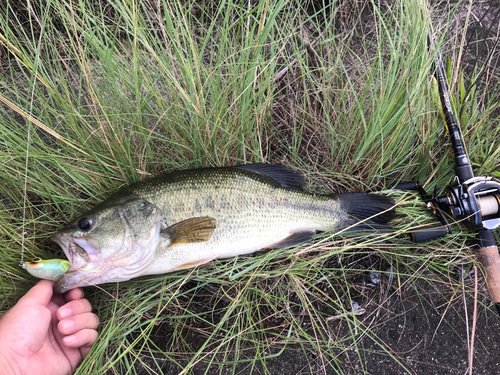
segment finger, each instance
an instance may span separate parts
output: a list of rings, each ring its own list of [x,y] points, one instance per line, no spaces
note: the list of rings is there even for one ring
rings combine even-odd
[[[72,316],[79,314],[90,312],[92,311],[92,307],[89,301],[85,299],[77,299],[79,300],[74,300],[67,303],[60,307],[57,311],[57,316],[58,320],[68,319]]]
[[[65,345],[72,348],[89,347],[97,340],[98,334],[96,330],[92,329],[83,329],[71,335],[63,337],[63,341]]]
[[[49,302],[53,294],[53,289],[54,281],[46,280],[41,280],[36,284],[18,301],[18,305],[25,306],[36,304],[46,306]]]
[[[83,299],[84,294],[83,290],[80,288],[76,288],[71,290],[64,294],[54,294],[52,298],[53,301],[57,304],[57,308],[64,305],[64,304],[73,300]]]
[[[67,302],[74,300],[81,299],[84,297],[84,292],[82,288],[74,288],[76,289],[71,289],[71,290],[64,294],[64,297]]]
[[[90,351],[91,350],[91,346],[82,346],[84,347],[80,347],[80,351],[82,359],[86,357]]]
[[[68,319],[61,320],[58,324],[58,329],[61,334],[67,336],[84,329],[97,329],[99,323],[99,319],[96,314],[90,313],[84,313],[75,315]]]

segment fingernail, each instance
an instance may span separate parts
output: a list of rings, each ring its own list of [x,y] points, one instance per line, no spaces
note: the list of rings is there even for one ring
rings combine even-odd
[[[63,338],[63,340],[66,344],[70,344],[76,340],[76,339],[75,335],[69,335],[71,336],[67,336]]]
[[[62,308],[59,310],[59,314],[62,319],[63,319],[70,316],[71,314],[71,309],[67,308]]]
[[[69,329],[73,328],[74,324],[75,323],[71,320],[64,320],[60,322],[60,324],[61,328],[65,330],[69,330]]]

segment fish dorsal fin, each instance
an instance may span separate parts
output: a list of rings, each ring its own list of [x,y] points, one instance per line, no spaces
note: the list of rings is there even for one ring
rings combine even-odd
[[[216,227],[216,220],[211,217],[197,217],[195,218],[191,218],[174,224],[160,231],[160,234],[165,237],[170,241],[169,246],[173,246],[182,243],[190,243],[203,242],[208,240],[211,238]]]
[[[266,176],[274,180],[281,186],[287,188],[298,190],[302,190],[304,183],[304,178],[296,172],[286,167],[279,165],[273,164],[259,163],[252,164],[237,166],[236,168],[256,173],[262,175]]]
[[[280,241],[268,247],[268,248],[272,249],[285,248],[294,246],[311,241],[314,237],[316,235],[316,231],[305,231],[303,232],[296,232],[287,237]]]

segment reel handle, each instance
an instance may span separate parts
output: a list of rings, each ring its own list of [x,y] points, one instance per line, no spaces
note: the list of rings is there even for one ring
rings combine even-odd
[[[478,245],[481,247],[477,251],[479,260],[482,268],[485,274],[485,279],[491,300],[498,306],[500,302],[500,257],[493,233],[489,230],[483,230],[478,233]]]

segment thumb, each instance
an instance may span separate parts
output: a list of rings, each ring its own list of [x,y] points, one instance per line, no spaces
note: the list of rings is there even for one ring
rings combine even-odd
[[[46,280],[40,280],[37,284],[30,289],[18,302],[17,304],[21,306],[38,305],[46,306],[50,301],[52,297],[53,293],[53,289],[54,281]]]

